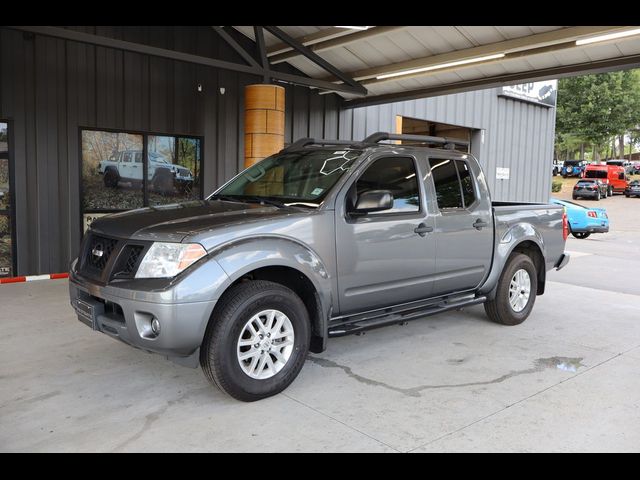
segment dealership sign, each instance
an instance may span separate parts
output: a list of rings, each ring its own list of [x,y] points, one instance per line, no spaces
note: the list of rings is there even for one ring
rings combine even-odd
[[[550,80],[548,81],[532,82],[521,84],[502,87],[499,95],[550,107],[555,107],[557,96],[557,80]]]

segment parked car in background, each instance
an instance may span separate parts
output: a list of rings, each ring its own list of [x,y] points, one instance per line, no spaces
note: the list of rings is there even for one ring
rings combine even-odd
[[[634,180],[629,183],[624,192],[625,197],[629,198],[629,197],[633,196],[640,197],[640,180]]]
[[[611,165],[623,167],[625,169],[625,173],[631,173],[632,165],[633,164],[629,161],[624,159],[611,159],[613,160],[608,160],[606,161],[606,165]]]
[[[561,174],[563,178],[574,176],[580,177],[585,169],[586,163],[584,160],[565,160],[561,169]]]
[[[574,200],[580,198],[591,198],[598,201],[602,198],[607,198],[608,195],[609,185],[599,179],[589,178],[585,178],[578,181],[573,188],[572,197]]]
[[[568,201],[555,198],[551,198],[550,203],[563,206],[567,215],[568,219],[569,232],[577,239],[586,239],[593,233],[605,233],[609,231],[609,220],[605,208],[590,208]]]
[[[608,195],[611,196],[615,193],[623,193],[627,185],[627,176],[624,166],[600,164],[589,164],[585,169],[583,176],[583,178],[590,179],[599,179],[608,185]]]
[[[630,169],[630,174],[640,174],[640,162],[633,162]]]
[[[553,176],[557,176],[561,172],[564,162],[565,161],[559,160],[553,160],[553,164],[552,171]]]

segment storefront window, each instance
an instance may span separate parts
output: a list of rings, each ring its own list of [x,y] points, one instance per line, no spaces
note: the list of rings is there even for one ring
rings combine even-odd
[[[82,178],[84,229],[94,220],[103,214],[147,206],[181,202],[202,198],[201,185],[201,174],[202,142],[200,138],[192,137],[86,130],[82,130]]]
[[[9,147],[8,124],[4,122],[0,122],[0,278],[5,277],[13,276],[14,264],[14,257],[13,253],[14,247],[11,225],[12,221],[11,196],[10,166],[9,159]]]

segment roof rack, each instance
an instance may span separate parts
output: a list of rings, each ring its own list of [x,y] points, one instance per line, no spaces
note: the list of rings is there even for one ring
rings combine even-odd
[[[302,148],[309,145],[346,145],[353,146],[359,144],[360,142],[349,140],[325,139],[317,139],[308,137],[299,139],[283,149],[283,151],[287,151]]]
[[[336,145],[351,146],[357,148],[363,148],[367,145],[375,144],[385,140],[396,140],[409,141],[417,143],[426,143],[431,144],[436,143],[443,144],[445,148],[455,149],[455,145],[469,146],[469,141],[457,138],[401,134],[394,134],[386,132],[377,132],[367,136],[363,141],[329,139],[303,138],[296,141],[283,149],[283,151],[291,151],[311,145]]]
[[[456,145],[469,146],[470,142],[469,141],[457,138],[443,137],[429,136],[405,134],[394,134],[386,132],[376,132],[366,137],[362,142],[363,144],[370,143],[378,143],[385,140],[395,140],[410,141],[418,143],[437,143],[444,144],[445,148],[455,148]]]

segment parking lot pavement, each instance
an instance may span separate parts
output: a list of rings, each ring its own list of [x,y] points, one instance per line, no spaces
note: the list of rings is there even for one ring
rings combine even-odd
[[[521,326],[505,327],[487,321],[481,305],[355,336],[331,339],[326,353],[311,355],[297,380],[283,394],[252,404],[237,402],[209,385],[199,369],[182,368],[158,356],[139,351],[92,331],[76,320],[68,302],[66,280],[54,280],[0,286],[0,451],[419,451],[640,451],[640,292],[637,279],[640,229],[634,221],[628,198],[617,196],[598,203],[608,208],[613,232],[580,240],[570,238],[566,247],[575,254],[565,270],[549,273],[546,295],[538,298],[531,317]]]

